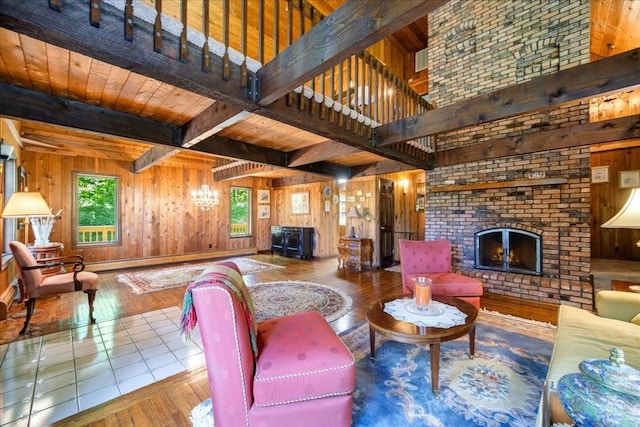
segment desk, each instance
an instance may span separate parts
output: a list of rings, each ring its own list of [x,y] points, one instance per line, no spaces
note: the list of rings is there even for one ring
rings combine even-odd
[[[364,238],[341,237],[339,241],[338,250],[339,255],[338,260],[338,268],[344,268],[347,263],[355,265],[358,271],[360,271],[364,262],[368,260],[370,269],[372,268],[373,252],[373,243],[372,239]]]

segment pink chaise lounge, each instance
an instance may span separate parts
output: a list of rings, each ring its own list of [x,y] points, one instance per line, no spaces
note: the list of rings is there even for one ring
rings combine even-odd
[[[453,296],[470,302],[478,309],[480,305],[480,297],[483,293],[482,283],[477,279],[451,272],[451,246],[449,240],[443,239],[424,241],[418,241],[399,239],[400,257],[404,294],[413,294],[414,286],[412,279],[415,275],[425,275],[432,279],[432,295]]]
[[[187,332],[195,325],[196,317],[203,343],[214,417],[216,427],[237,426],[281,427],[288,426],[322,427],[327,426],[350,426],[352,417],[352,392],[355,386],[355,369],[353,356],[319,312],[300,313],[256,323],[251,299],[237,266],[229,261],[208,268],[186,291],[182,330]]]

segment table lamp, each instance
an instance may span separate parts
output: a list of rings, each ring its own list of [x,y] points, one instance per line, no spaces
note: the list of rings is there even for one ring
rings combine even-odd
[[[9,199],[1,215],[4,218],[20,218],[24,217],[25,231],[25,246],[28,242],[29,216],[40,216],[51,215],[51,210],[42,196],[39,192],[26,192],[14,192]]]
[[[636,229],[640,229],[640,187],[636,188],[633,188],[628,200],[619,212],[601,226],[604,228],[617,228]],[[636,244],[640,249],[640,240]]]
[[[347,215],[348,218],[351,218],[351,228],[349,237],[352,238],[356,238],[355,231],[353,224],[353,218],[358,218],[360,217],[355,206],[352,206]]]

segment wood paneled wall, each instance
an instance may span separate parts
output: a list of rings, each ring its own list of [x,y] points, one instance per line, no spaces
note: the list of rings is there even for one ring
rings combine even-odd
[[[221,204],[210,211],[201,211],[190,203],[190,192],[200,187],[205,178],[205,171],[201,169],[156,166],[136,175],[131,172],[130,162],[79,156],[67,156],[37,152],[23,152],[23,165],[27,172],[27,182],[31,191],[39,191],[54,211],[62,210],[62,217],[53,227],[50,240],[63,243],[65,247],[63,254],[82,254],[89,263],[117,262],[126,260],[198,254],[215,256],[218,252],[247,250],[268,251],[270,247],[272,225],[315,227],[314,257],[336,257],[338,238],[348,232],[348,227],[339,227],[339,204],[333,203],[333,195],[344,193],[355,198],[355,202],[347,202],[347,210],[355,203],[362,218],[353,222],[359,235],[377,240],[377,178],[370,177],[351,180],[341,187],[336,180],[324,182],[276,188],[270,188],[270,180],[266,178],[244,178],[231,181],[213,182],[211,174],[207,172],[207,183],[220,194]],[[121,245],[73,248],[73,230],[74,194],[73,190],[74,172],[91,173],[118,176],[120,182],[121,224]],[[424,233],[422,215],[415,212],[415,179],[424,179],[424,174],[407,172],[384,176],[396,182],[396,230]],[[229,190],[232,185],[252,187],[253,191],[253,236],[245,238],[229,238]],[[292,193],[309,192],[309,214],[291,214]],[[257,218],[257,193],[258,189],[270,191],[270,218]],[[407,179],[407,194],[402,193],[402,182]],[[370,222],[363,219],[366,212],[371,214]],[[325,196],[324,187],[329,187],[330,194]],[[325,202],[328,202],[329,211],[325,211]]]
[[[598,152],[592,152],[591,157],[591,167],[608,166],[609,182],[591,183],[591,254],[593,258],[606,258],[626,260],[640,260],[640,249],[635,245],[640,238],[640,230],[622,229],[602,229],[601,225],[615,215],[626,202],[631,192],[631,188],[620,188],[620,171],[640,171],[640,147],[636,147]]]
[[[230,210],[228,200],[229,190],[232,185],[263,189],[269,187],[269,180],[262,178],[246,178],[225,182],[213,182],[212,175],[207,169],[206,180],[209,185],[220,193],[221,204],[209,211],[202,211],[190,203],[190,192],[200,187],[205,179],[205,171],[201,169],[156,166],[137,174],[131,173],[131,163],[105,159],[75,156],[65,156],[25,151],[23,165],[27,171],[27,180],[31,191],[39,191],[53,210],[63,209],[62,217],[53,227],[50,240],[65,243],[64,254],[78,253],[83,255],[88,263],[198,253],[214,253],[222,251],[266,249],[270,234],[270,220],[257,218],[255,211],[253,215],[254,235],[246,238],[229,238]],[[74,193],[73,188],[74,172],[95,173],[119,177],[121,241],[121,245],[74,248],[72,236],[73,229]],[[252,194],[256,203],[257,191]]]

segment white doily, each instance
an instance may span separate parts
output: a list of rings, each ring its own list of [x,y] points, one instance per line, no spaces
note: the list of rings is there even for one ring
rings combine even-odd
[[[456,307],[435,301],[431,301],[430,308],[436,312],[442,312],[441,314],[435,315],[429,313],[425,314],[416,314],[409,311],[407,307],[411,308],[414,303],[413,299],[401,298],[385,303],[384,311],[392,316],[397,320],[408,322],[420,326],[446,328],[464,324],[467,316]]]

